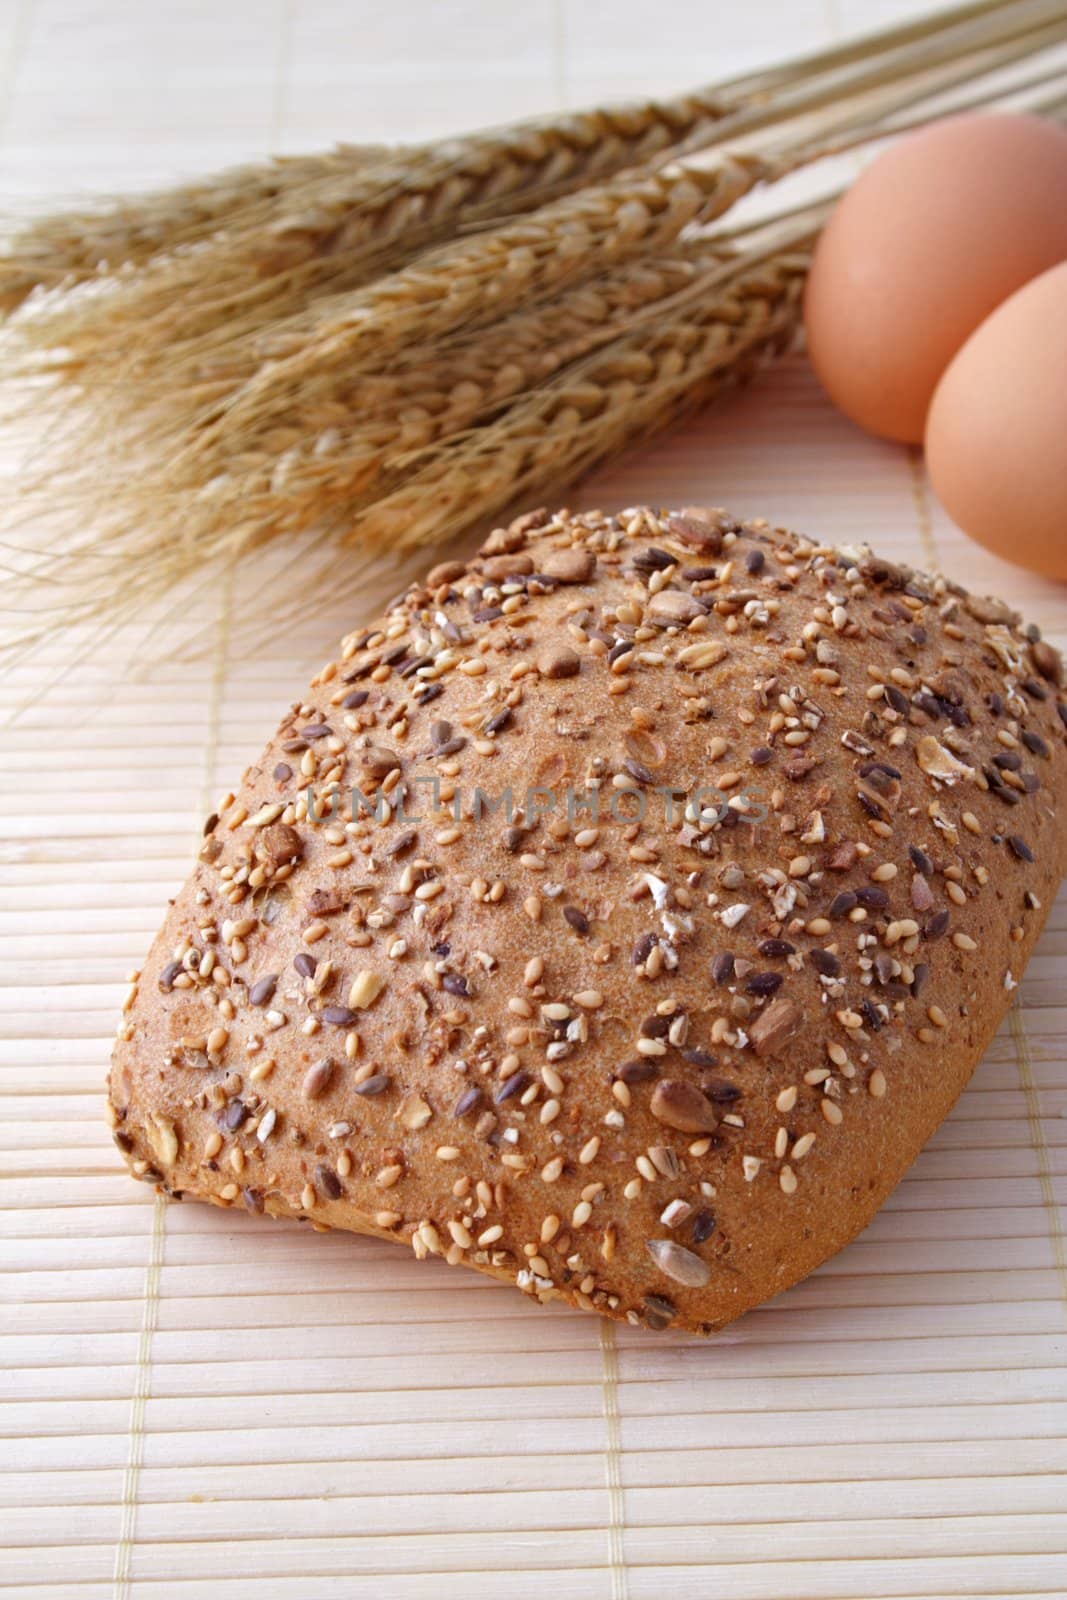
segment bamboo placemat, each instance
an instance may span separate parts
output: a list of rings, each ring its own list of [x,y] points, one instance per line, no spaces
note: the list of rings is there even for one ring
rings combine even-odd
[[[141,638],[116,637],[57,683],[62,643],[0,681],[3,712],[31,703],[4,729],[0,839],[0,1267],[4,1453],[0,1460],[0,1592],[9,1600],[427,1600],[480,1594],[530,1600],[882,1600],[1067,1593],[1067,1269],[1062,1222],[1067,1196],[1067,900],[1062,896],[1005,1025],[955,1111],[866,1234],[806,1283],[706,1344],[617,1330],[387,1246],[154,1199],[121,1169],[103,1121],[102,1080],[125,983],[192,860],[202,816],[237,775],[352,615],[306,624],[248,660],[234,639],[244,597],[238,574],[186,621],[210,627],[208,656],[140,677]],[[715,502],[946,571],[1016,603],[1062,645],[1067,643],[1066,596],[969,545],[934,506],[917,456],[864,439],[828,409],[797,356],[732,405],[696,421],[582,489],[575,504]],[[42,25],[66,42],[60,82],[81,82],[75,45],[134,28],[133,6],[81,7],[13,7],[4,172],[28,174],[27,150],[58,150],[20,103]],[[541,102],[593,77],[580,49],[591,9],[563,0],[549,44],[530,70]],[[731,17],[731,50],[761,49],[778,18],[804,11],[809,42],[832,21],[796,6],[750,5]],[[345,8],[309,5],[275,17],[278,39],[316,23],[323,56]],[[286,82],[274,34],[247,70],[252,88]],[[116,100],[96,175],[136,127]],[[267,125],[234,137],[267,145],[286,114],[279,90]],[[217,25],[216,8],[189,6],[187,27],[206,42]],[[217,85],[183,40],[176,71]],[[446,7],[473,27],[488,6]],[[674,78],[693,76],[690,51]]]

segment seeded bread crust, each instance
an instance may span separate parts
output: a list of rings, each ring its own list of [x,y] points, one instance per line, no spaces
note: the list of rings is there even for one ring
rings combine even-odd
[[[207,828],[199,865],[173,906],[129,999],[109,1081],[115,1138],[136,1176],[170,1193],[375,1235],[635,1324],[710,1333],[805,1276],[865,1227],[954,1103],[1006,1010],[1067,864],[1067,714],[1060,657],[1007,607],[854,550],[839,552],[762,523],[693,507],[682,512],[534,513],[493,534],[472,563],[439,565],[376,625],[351,634]]]

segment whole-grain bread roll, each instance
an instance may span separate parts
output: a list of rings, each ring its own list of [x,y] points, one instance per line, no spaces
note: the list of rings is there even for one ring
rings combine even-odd
[[[616,515],[536,512],[493,534],[473,562],[439,565],[376,624],[351,633],[207,828],[198,867],[170,911],[129,1002],[110,1077],[115,1138],[136,1176],[170,1193],[379,1236],[505,1278],[539,1300],[557,1298],[637,1324],[709,1333],[803,1277],[862,1230],[955,1101],[1009,1004],[1067,862],[1067,714],[1059,655],[1006,606],[855,550],[841,551],[719,511],[632,509]]]

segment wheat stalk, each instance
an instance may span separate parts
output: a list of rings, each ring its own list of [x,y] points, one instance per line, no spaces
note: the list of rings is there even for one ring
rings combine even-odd
[[[335,393],[339,374],[371,371],[394,358],[410,343],[436,342],[464,329],[490,325],[523,304],[539,303],[626,262],[651,259],[672,248],[688,227],[717,220],[753,188],[880,133],[902,108],[915,108],[916,86],[884,86],[855,107],[848,103],[823,119],[818,134],[759,151],[716,152],[704,166],[681,162],[664,169],[627,174],[609,184],[593,186],[544,207],[531,216],[431,251],[404,269],[375,280],[363,290],[318,302],[303,316],[272,325],[250,342],[245,360],[207,378],[171,365],[162,395],[154,375],[128,380],[142,436],[163,444],[172,483],[230,474],[236,440],[243,457],[255,452],[266,436],[276,457],[290,448],[284,437],[323,394]],[[920,104],[935,116],[956,107],[943,105],[945,93],[972,79],[977,63],[972,58],[924,70]],[[1067,14],[1051,31],[1052,38],[1067,32]],[[1025,55],[1030,47],[1028,39],[1013,48]],[[998,67],[1006,59],[1003,48],[994,55]]]
[[[659,318],[647,318],[607,347],[519,402],[486,429],[462,429],[444,436],[431,450],[391,454],[385,464],[395,486],[371,502],[342,541],[381,557],[447,537],[563,472],[568,478],[585,471],[633,437],[649,437],[683,410],[751,377],[761,359],[788,343],[796,329],[807,254],[794,250],[760,259],[763,250],[738,255],[721,289]],[[196,507],[186,503],[186,542],[145,538],[141,517],[115,529],[106,550],[93,541],[94,572],[90,582],[75,549],[74,599],[63,590],[70,572],[63,554],[51,574],[65,626],[136,616],[161,602],[194,572],[214,578],[220,558],[231,558],[279,530],[266,504],[249,504],[238,494],[228,494],[199,521]],[[301,607],[314,570],[303,553],[297,598],[287,581],[269,585],[269,610],[274,626]],[[336,541],[329,541],[322,568],[332,570],[331,598],[339,598]],[[22,640],[51,634],[51,614],[41,612],[36,629],[24,629]],[[420,499],[425,490],[435,495],[441,530]],[[273,510],[285,504],[282,487],[276,486]],[[717,245],[720,268],[726,266],[725,252]],[[122,578],[122,598],[114,594],[117,580]]]
[[[269,216],[219,230],[196,257],[160,256],[140,278],[115,282],[105,315],[105,335],[96,304],[56,305],[24,331],[37,347],[69,350],[59,368],[74,375],[101,361],[112,366],[114,325],[120,321],[134,336],[134,349],[146,364],[160,345],[190,344],[198,355],[218,332],[223,346],[267,320],[299,312],[314,296],[363,283],[388,261],[402,259],[460,227],[525,210],[648,159],[699,129],[708,130],[733,104],[701,91],[678,100],[571,114],[542,126],[523,124],[434,146],[415,147],[367,169],[365,165],[299,188]],[[16,304],[36,272],[45,241],[32,234],[13,241],[5,272],[0,269],[0,306]],[[66,233],[68,225],[60,218],[52,231]]]
[[[36,288],[68,286],[202,242],[220,229],[232,236],[235,223],[269,226],[277,239],[300,237],[309,256],[327,249],[334,255],[354,217],[375,212],[375,248],[405,225],[400,196],[406,196],[409,220],[434,232],[435,220],[498,214],[501,205],[520,206],[646,161],[660,150],[698,143],[716,120],[746,105],[754,107],[806,78],[845,68],[876,50],[883,55],[1002,11],[1005,0],[981,0],[953,12],[890,28],[871,36],[683,96],[536,119],[402,152],[379,146],[342,145],[330,152],[242,165],[214,177],[25,223],[14,232],[0,261],[0,311],[11,312]],[[394,157],[374,182],[367,183],[367,168]]]
[[[930,65],[1022,36],[1059,16],[1058,0],[984,0],[763,72],[673,99],[546,118],[400,152],[391,160],[370,165],[337,160],[319,178],[283,187],[269,217],[256,208],[245,221],[231,216],[194,258],[164,254],[146,274],[119,277],[104,312],[95,302],[56,307],[26,334],[39,347],[68,351],[57,370],[79,377],[93,366],[103,372],[125,363],[131,348],[150,369],[158,350],[188,343],[190,356],[205,360],[269,319],[292,315],[320,294],[354,287],[457,231],[538,206],[589,184],[607,181],[625,168],[669,158],[742,136],[875,85],[915,75]],[[39,270],[43,246],[62,243],[77,231],[58,221],[39,239],[31,229],[12,244],[9,263],[10,298],[18,297]],[[75,275],[99,253],[91,242],[71,269]],[[219,194],[235,191],[223,178]]]

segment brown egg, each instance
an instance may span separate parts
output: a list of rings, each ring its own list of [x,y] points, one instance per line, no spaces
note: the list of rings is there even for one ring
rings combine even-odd
[[[812,365],[833,400],[851,418],[875,434],[910,442],[921,441],[928,406],[942,372],[973,331],[1008,295],[1067,256],[1067,131],[1055,124],[1025,115],[974,114],[951,119],[900,140],[867,169],[838,205],[816,249],[806,296],[805,321]]]
[[[943,375],[930,408],[926,437],[927,458],[933,487],[952,517],[978,542],[1001,556],[1048,577],[1067,581],[1067,262],[1020,288],[975,331]]]

